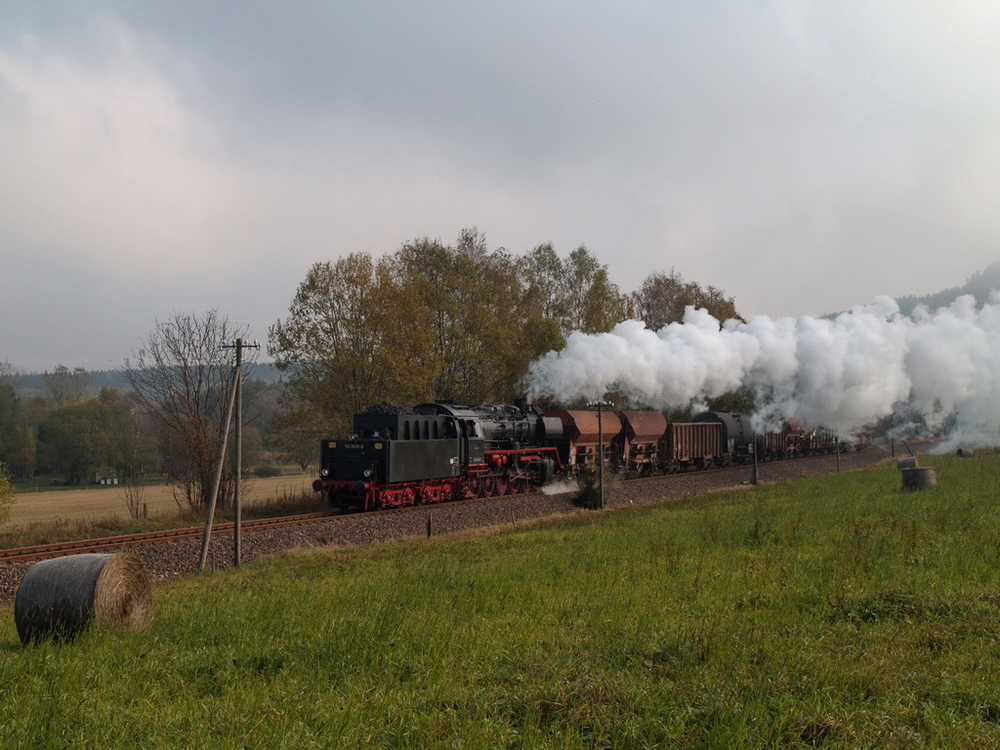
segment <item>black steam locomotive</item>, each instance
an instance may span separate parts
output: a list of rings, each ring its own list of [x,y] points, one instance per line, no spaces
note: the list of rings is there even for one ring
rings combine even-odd
[[[344,440],[324,440],[321,444],[321,476],[314,484],[314,490],[325,492],[332,507],[374,509],[522,492],[546,483],[563,471],[558,452],[551,442],[562,434],[562,424],[523,401],[514,406],[504,405],[460,406],[445,401],[403,409],[382,403],[354,416],[352,436]]]

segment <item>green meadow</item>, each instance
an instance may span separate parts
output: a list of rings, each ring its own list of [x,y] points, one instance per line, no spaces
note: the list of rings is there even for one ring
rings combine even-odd
[[[155,623],[143,633],[90,629],[72,642],[21,646],[10,608],[0,609],[0,747],[403,748],[702,748],[821,747],[978,748],[1000,744],[1000,456],[982,450],[973,458],[925,457],[921,464],[938,467],[938,487],[904,494],[895,466],[720,493],[661,506],[588,513],[519,530],[391,544],[368,549],[315,551],[155,585]]]

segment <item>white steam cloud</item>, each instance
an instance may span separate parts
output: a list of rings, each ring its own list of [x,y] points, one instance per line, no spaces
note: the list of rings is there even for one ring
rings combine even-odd
[[[812,317],[770,319],[762,315],[744,323],[732,319],[722,324],[705,311],[688,307],[683,320],[653,332],[636,320],[622,322],[607,334],[570,333],[564,350],[545,354],[531,365],[528,384],[533,395],[550,395],[564,401],[599,398],[612,389],[621,393],[633,404],[661,408],[695,405],[745,386],[756,396],[758,427],[778,415],[815,426],[821,425],[847,436],[858,427],[895,414],[896,425],[918,425],[931,432],[947,431],[952,445],[984,445],[1000,443],[1000,301],[995,297],[980,309],[970,295],[934,312],[921,308],[911,317],[903,316],[894,300],[885,296],[829,320]]]

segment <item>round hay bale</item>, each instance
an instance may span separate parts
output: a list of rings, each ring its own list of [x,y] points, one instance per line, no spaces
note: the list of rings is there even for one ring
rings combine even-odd
[[[906,457],[898,460],[897,463],[897,468],[901,471],[907,469],[917,468],[918,464],[918,461],[916,457]]]
[[[902,486],[905,491],[915,491],[934,486],[937,484],[936,475],[936,469],[929,467],[923,467],[919,468],[910,468],[902,470]]]
[[[974,449],[968,448],[959,448],[957,451],[957,457],[970,458],[975,456],[975,452]]]
[[[20,640],[25,644],[46,638],[71,639],[95,620],[102,627],[137,629],[145,628],[152,621],[153,607],[150,580],[141,558],[133,554],[119,553],[115,554],[81,554],[41,561],[32,566],[23,577],[15,594],[14,615]]]

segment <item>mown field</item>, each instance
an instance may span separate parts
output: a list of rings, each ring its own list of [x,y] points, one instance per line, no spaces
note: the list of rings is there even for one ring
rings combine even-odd
[[[124,487],[120,486],[98,486],[81,489],[56,489],[44,491],[19,492],[7,524],[18,527],[63,521],[86,522],[129,519]],[[244,491],[243,501],[250,505],[309,491],[314,475],[296,474],[295,475],[248,479]],[[150,517],[174,517],[182,512],[170,484],[147,485],[143,490],[141,502]]]
[[[119,486],[25,492],[19,492],[8,519],[0,525],[0,548],[8,548],[203,524],[204,514],[181,509],[170,484],[145,486],[142,497],[143,517],[132,519],[129,515],[123,489]],[[243,494],[244,518],[311,512],[321,507],[316,494],[311,490],[312,475],[297,474],[265,478],[256,478],[248,482]],[[216,520],[226,520],[232,517],[231,511],[219,509]]]
[[[921,463],[939,467],[937,488],[904,494],[894,466],[722,493],[665,506],[593,513],[504,534],[392,544],[369,550],[311,552],[155,586],[155,624],[141,634],[92,630],[70,643],[21,647],[9,607],[0,612],[0,747],[538,747],[581,748],[686,747],[820,747],[977,748],[1000,745],[1000,456],[982,451],[974,458],[932,457]]]

